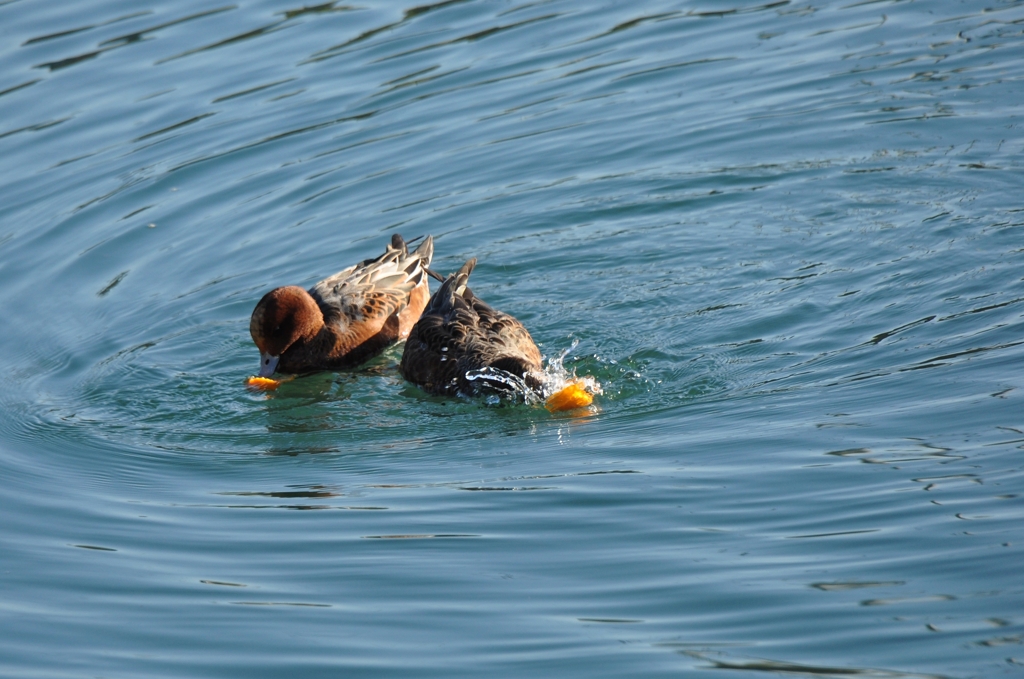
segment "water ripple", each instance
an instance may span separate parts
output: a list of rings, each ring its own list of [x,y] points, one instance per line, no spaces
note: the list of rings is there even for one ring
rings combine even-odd
[[[382,673],[453,677],[489,671],[562,676],[662,676],[697,669],[886,677],[991,674],[1008,668],[1006,647],[1019,643],[1020,464],[1021,254],[1019,83],[1024,76],[1021,3],[814,2],[645,3],[584,7],[566,0],[515,3],[182,5],[159,0],[131,9],[103,0],[55,9],[0,0],[6,42],[0,49],[0,296],[6,381],[0,393],[6,596],[0,653],[11,676],[140,674],[251,676],[275,671],[319,675]],[[437,271],[451,271],[475,255],[474,291],[524,322],[551,363],[601,384],[592,410],[552,415],[535,403],[431,397],[400,379],[400,346],[360,369],[300,378],[267,395],[243,388],[258,359],[246,325],[254,303],[270,286],[312,282],[378,252],[392,233],[435,235]]]

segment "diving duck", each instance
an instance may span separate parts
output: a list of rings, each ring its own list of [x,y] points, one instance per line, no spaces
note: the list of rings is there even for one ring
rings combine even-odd
[[[259,377],[269,377],[276,372],[293,374],[355,367],[378,354],[391,344],[408,336],[429,298],[428,269],[433,253],[433,242],[430,235],[411,253],[402,237],[395,233],[382,256],[365,260],[319,282],[307,291],[297,286],[278,287],[264,295],[253,311],[250,322],[250,334],[260,353]]]
[[[400,366],[403,377],[428,392],[439,395],[474,394],[479,392],[478,385],[485,381],[491,386],[501,389],[509,387],[498,380],[480,379],[472,380],[467,377],[467,372],[488,368],[502,370],[523,380],[532,389],[540,388],[541,355],[529,332],[516,318],[495,309],[476,297],[466,285],[476,262],[475,258],[466,262],[457,273],[448,276],[432,297],[407,338]]]

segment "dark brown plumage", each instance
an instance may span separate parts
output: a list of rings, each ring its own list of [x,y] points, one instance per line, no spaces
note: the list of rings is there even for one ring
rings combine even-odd
[[[268,377],[275,372],[292,374],[354,367],[378,354],[391,344],[407,336],[418,319],[429,297],[427,268],[432,258],[433,242],[429,235],[412,254],[399,234],[395,234],[382,255],[359,263],[321,281],[307,291],[297,286],[279,287],[264,295],[254,310],[250,322],[250,333],[261,354],[259,376]]]
[[[450,275],[432,297],[408,337],[401,362],[401,371],[405,379],[434,394],[445,395],[478,393],[480,384],[485,381],[492,387],[507,388],[501,381],[467,379],[466,372],[488,368],[502,370],[524,380],[533,389],[539,388],[538,376],[541,372],[541,355],[529,332],[517,319],[491,307],[476,297],[467,286],[468,279],[477,261],[471,258],[457,273]]]

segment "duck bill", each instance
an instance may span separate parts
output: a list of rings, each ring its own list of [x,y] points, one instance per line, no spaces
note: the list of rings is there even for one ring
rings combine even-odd
[[[278,356],[272,356],[266,353],[261,352],[260,365],[260,369],[258,373],[258,377],[271,377],[277,369],[280,357]]]

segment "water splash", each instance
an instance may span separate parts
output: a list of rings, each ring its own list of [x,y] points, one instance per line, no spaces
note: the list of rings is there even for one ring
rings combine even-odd
[[[547,357],[541,372],[532,375],[540,385],[534,389],[521,377],[500,369],[489,367],[466,372],[466,379],[474,383],[488,405],[499,405],[507,403],[522,403],[528,405],[540,405],[549,397],[575,381],[580,384],[585,390],[594,395],[603,393],[601,385],[596,378],[590,376],[578,377],[575,373],[575,369],[569,370],[564,366],[565,358],[579,345],[579,339],[575,337],[569,347],[560,352],[557,356]]]
[[[498,405],[504,402],[533,405],[542,402],[542,395],[530,388],[523,378],[503,370],[491,367],[486,367],[466,372],[466,379],[473,382],[479,393],[484,395],[486,403],[490,405]]]
[[[541,394],[546,398],[562,389],[571,383],[578,382],[589,392],[595,396],[603,393],[600,382],[594,377],[590,376],[577,377],[575,367],[571,370],[567,369],[564,364],[566,357],[579,346],[579,338],[574,338],[569,347],[565,349],[556,356],[548,358],[542,375],[538,376],[541,382]]]

